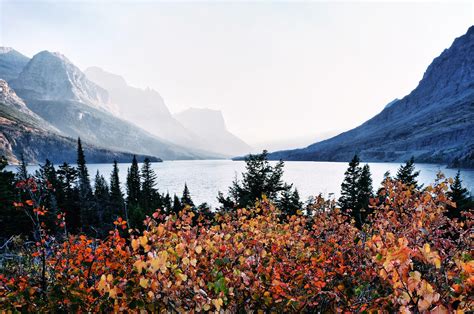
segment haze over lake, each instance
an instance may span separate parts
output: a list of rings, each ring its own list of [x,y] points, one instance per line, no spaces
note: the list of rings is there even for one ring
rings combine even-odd
[[[169,192],[172,197],[175,193],[180,196],[186,181],[195,204],[206,202],[213,207],[219,206],[216,198],[219,190],[227,194],[228,189],[235,177],[241,178],[241,174],[245,168],[245,163],[241,161],[219,160],[197,160],[193,161],[165,161],[161,163],[153,163],[153,168],[157,175],[157,187],[160,192]],[[343,162],[285,162],[284,173],[284,180],[289,183],[293,183],[298,190],[302,200],[307,200],[308,197],[317,195],[321,193],[326,197],[340,197],[340,186],[343,180],[348,164]],[[437,172],[441,171],[448,177],[454,177],[457,169],[448,169],[445,165],[433,164],[416,164],[416,169],[420,171],[419,182],[426,185],[434,182]],[[396,163],[369,163],[372,175],[374,190],[378,188],[385,172],[389,171],[394,176],[400,164]],[[92,184],[97,170],[108,179],[112,169],[112,164],[89,164],[88,167],[92,182]],[[461,170],[463,185],[467,187],[472,194],[474,190],[474,170]],[[123,193],[125,190],[124,184],[126,180],[127,170],[131,165],[127,163],[120,163],[119,167]],[[34,172],[39,166],[29,166],[29,171]],[[16,168],[10,165],[11,170]]]

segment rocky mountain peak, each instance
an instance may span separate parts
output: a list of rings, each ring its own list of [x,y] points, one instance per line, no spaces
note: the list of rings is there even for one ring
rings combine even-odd
[[[18,77],[18,76],[30,59],[10,47],[0,47],[0,78],[9,81]]]
[[[92,82],[88,80],[84,73],[62,54],[57,52],[42,51],[34,56],[23,69],[18,78],[12,81],[12,85],[19,94],[26,99],[31,98],[42,100],[68,100],[81,102],[95,108],[105,110],[114,113],[116,107],[109,102],[109,96],[106,90]]]

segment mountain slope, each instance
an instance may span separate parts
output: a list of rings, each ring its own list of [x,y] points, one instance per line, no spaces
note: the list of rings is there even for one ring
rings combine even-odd
[[[191,109],[176,115],[172,115],[158,92],[152,89],[142,89],[129,86],[121,76],[107,72],[98,67],[90,67],[84,71],[88,78],[109,92],[111,102],[117,104],[120,116],[124,119],[138,125],[152,134],[182,146],[209,151],[230,156],[250,152],[250,147],[227,130],[221,113],[216,111],[201,109]]]
[[[105,89],[109,92],[111,102],[117,105],[120,117],[137,125],[154,135],[180,145],[193,147],[195,140],[193,134],[172,117],[161,96],[158,92],[150,88],[144,89],[136,88],[128,85],[123,77],[105,71],[98,67],[90,67],[84,71],[87,77],[92,81]]]
[[[313,144],[305,148],[275,152],[269,155],[273,159],[296,160],[348,161],[357,152],[364,161],[404,161],[413,155],[420,162],[455,163],[459,166],[474,167],[474,30],[474,26],[469,28],[468,32],[454,41],[452,46],[435,59],[426,71],[418,86],[408,95],[387,105],[382,112],[358,127],[327,140]]]
[[[26,161],[32,163],[44,162],[46,158],[56,163],[69,162],[76,163],[76,140],[59,135],[55,132],[55,128],[51,127],[48,123],[32,112],[26,107],[22,99],[19,98],[4,80],[0,80],[0,154],[6,157],[10,163],[17,163],[22,153]],[[133,154],[103,149],[91,145],[85,144],[83,146],[89,162],[112,162],[114,159],[120,162],[130,162]],[[156,157],[147,156],[154,161],[160,161]],[[144,159],[145,156],[139,156],[138,159]]]
[[[248,153],[253,149],[239,138],[228,131],[221,111],[208,109],[203,109],[191,108],[173,116],[185,127],[193,131],[201,140],[202,147],[212,151],[217,151],[232,156]]]
[[[4,79],[5,81],[9,81],[18,77],[18,76],[30,59],[12,48],[6,47],[0,47],[0,79]]]
[[[88,80],[84,74],[66,58],[60,54],[44,51],[35,55],[24,68],[17,79],[11,81],[12,86],[20,97],[24,99],[29,108],[60,131],[62,135],[74,138],[81,137],[85,142],[114,150],[133,152],[139,154],[158,156],[165,159],[190,159],[215,157],[210,153],[188,149],[168,142],[150,134],[137,126],[123,120],[111,113],[111,103],[108,98],[108,91]]]

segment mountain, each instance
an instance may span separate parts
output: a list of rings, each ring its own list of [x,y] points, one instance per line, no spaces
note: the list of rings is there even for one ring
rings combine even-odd
[[[108,72],[98,67],[91,67],[83,71],[89,79],[109,92],[111,102],[117,104],[120,117],[138,125],[152,134],[182,146],[209,151],[229,156],[250,152],[250,147],[241,140],[227,130],[221,112],[203,109],[191,109],[176,115],[172,115],[158,92],[150,88],[144,89],[129,86],[123,77]]]
[[[44,51],[35,55],[23,69],[17,78],[11,81],[11,85],[16,92],[26,103],[30,109],[57,129],[65,136],[74,138],[81,137],[85,142],[96,146],[119,151],[124,151],[147,155],[158,156],[165,159],[184,159],[211,158],[217,155],[203,151],[188,149],[152,135],[139,127],[118,117],[115,113],[117,109],[109,99],[108,91],[92,82],[74,65],[67,58],[60,54]]]
[[[445,163],[459,167],[474,167],[474,26],[471,26],[466,34],[456,39],[450,48],[443,51],[439,57],[435,58],[424,74],[417,87],[408,95],[387,105],[381,112],[360,126],[329,139],[311,145],[305,148],[275,152],[269,155],[271,159],[334,161],[348,161],[357,152],[364,161],[404,161],[413,155],[418,162],[437,163]]]
[[[195,136],[188,130],[175,120],[166,106],[160,94],[156,91],[150,88],[144,89],[136,88],[128,85],[124,78],[118,75],[110,73],[98,67],[90,67],[84,71],[87,77],[93,82],[102,87],[109,92],[111,102],[117,105],[118,113],[120,117],[137,125],[154,135],[168,140],[181,146],[193,147],[195,142]]]
[[[0,154],[6,157],[10,163],[17,163],[22,153],[26,161],[30,163],[37,163],[44,162],[47,158],[56,163],[68,162],[75,163],[77,156],[77,144],[75,139],[62,136],[56,133],[57,130],[27,108],[23,100],[17,96],[15,92],[9,87],[6,81],[0,79]],[[109,163],[115,160],[122,162],[129,162],[133,157],[131,153],[127,153],[98,148],[92,145],[84,144],[83,147],[88,161],[98,163]],[[160,161],[159,159],[151,156],[139,156],[138,158],[142,160],[147,157],[154,161]]]
[[[29,61],[29,58],[25,56],[13,49],[9,47],[0,47],[0,78],[5,79],[3,80],[9,81],[16,78],[20,73]]]
[[[63,55],[56,52],[42,51],[34,56],[26,65],[20,73],[17,78],[10,82],[13,88],[24,98],[42,100],[64,101],[64,100],[81,102],[91,107],[109,112],[116,113],[118,109],[108,100],[109,96],[106,90],[88,80],[84,74],[71,62]]]
[[[190,108],[173,116],[186,128],[193,131],[201,140],[202,147],[212,151],[217,151],[231,156],[250,152],[252,148],[238,137],[228,131],[221,111],[208,109],[204,109]]]

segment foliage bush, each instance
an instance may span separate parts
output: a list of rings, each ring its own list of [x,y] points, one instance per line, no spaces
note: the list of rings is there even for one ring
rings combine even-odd
[[[211,220],[186,208],[178,215],[165,216],[158,211],[144,221],[145,231],[129,229],[125,220],[118,219],[108,237],[102,240],[80,235],[51,236],[46,233],[42,219],[45,208],[35,208],[35,190],[29,203],[16,205],[30,212],[38,222],[38,242],[33,246],[23,245],[18,254],[23,257],[14,268],[3,267],[0,277],[0,309],[30,312],[57,311],[79,312],[116,311],[139,312],[143,310],[181,312],[225,311],[230,312],[244,312],[262,310],[266,312],[368,312],[381,310],[385,312],[434,312],[473,311],[474,266],[472,238],[473,212],[466,212],[462,220],[448,218],[445,207],[454,206],[447,196],[448,182],[441,175],[436,183],[422,191],[407,189],[401,183],[387,179],[377,198],[371,200],[371,216],[361,229],[331,202],[318,197],[312,205],[310,216],[299,213],[288,218],[264,198],[252,208],[219,213]],[[58,213],[58,227],[65,229],[64,216]]]

